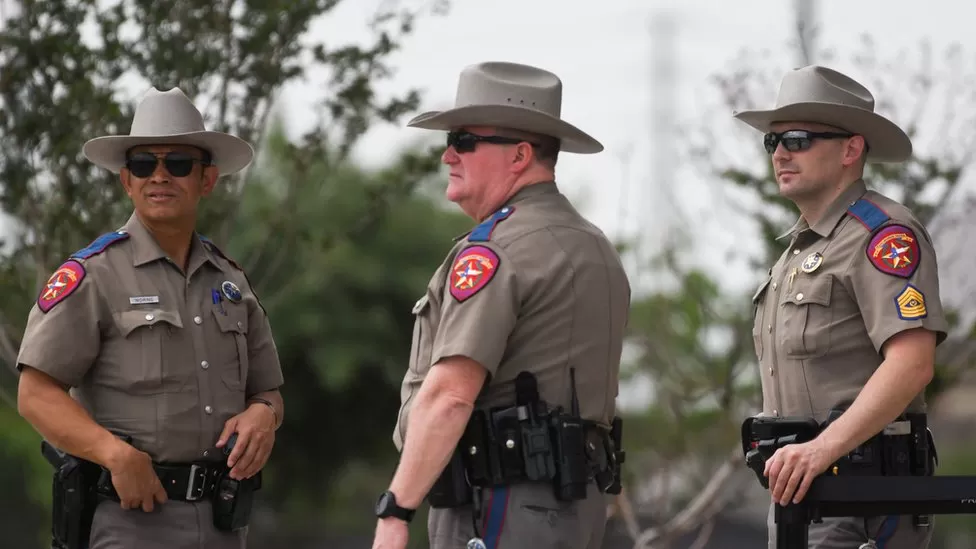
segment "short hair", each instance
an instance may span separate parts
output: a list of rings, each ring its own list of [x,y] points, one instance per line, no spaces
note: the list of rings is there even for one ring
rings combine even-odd
[[[558,160],[558,156],[560,149],[560,140],[554,137],[532,132],[508,128],[498,128],[496,132],[497,136],[514,138],[524,140],[532,145],[539,162],[551,169],[554,169]]]

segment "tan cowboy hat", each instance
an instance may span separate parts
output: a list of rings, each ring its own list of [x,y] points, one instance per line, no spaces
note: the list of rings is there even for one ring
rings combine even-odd
[[[506,62],[485,62],[466,67],[460,74],[454,108],[444,111],[433,111],[420,114],[408,122],[407,126],[435,130],[450,130],[465,126],[491,126],[526,131],[560,139],[560,151],[587,154],[603,151],[603,144],[569,123],[560,119],[561,108],[562,82],[555,74],[532,66]]]
[[[253,148],[245,141],[229,134],[206,130],[201,113],[178,87],[163,92],[151,87],[136,108],[129,135],[118,135],[98,137],[90,140],[83,145],[83,154],[93,163],[117,174],[125,163],[126,150],[137,145],[154,145],[171,144],[192,145],[208,150],[221,175],[233,174],[246,167],[253,159]]]
[[[771,110],[753,110],[734,113],[734,117],[763,132],[768,132],[773,122],[802,122],[827,124],[863,136],[869,146],[868,159],[878,162],[903,162],[912,155],[912,143],[907,134],[893,122],[874,112],[875,102],[871,92],[853,79],[837,71],[821,66],[812,65],[793,70],[785,75],[780,86],[776,107]]]

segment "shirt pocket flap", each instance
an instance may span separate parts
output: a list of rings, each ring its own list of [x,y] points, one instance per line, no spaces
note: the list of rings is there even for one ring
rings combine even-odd
[[[759,287],[752,298],[752,301],[755,305],[762,297],[769,285],[772,277],[770,277],[765,279],[765,280]]]
[[[114,315],[116,323],[123,337],[128,337],[135,329],[145,326],[152,326],[160,322],[164,322],[178,328],[183,328],[181,317],[177,312],[158,309],[140,309],[119,312]]]
[[[833,276],[822,276],[811,280],[804,284],[799,285],[794,291],[786,295],[784,302],[798,305],[802,305],[811,303],[826,306],[830,306]]]
[[[231,307],[226,310],[226,315],[216,310],[212,311],[221,332],[228,333],[247,334],[248,330],[247,318],[244,310],[240,307]]]

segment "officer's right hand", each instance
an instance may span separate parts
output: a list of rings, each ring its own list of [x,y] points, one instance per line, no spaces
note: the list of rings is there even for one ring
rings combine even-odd
[[[160,481],[153,468],[151,458],[148,454],[139,450],[124,442],[119,441],[120,446],[108,468],[111,473],[112,483],[120,499],[122,509],[136,509],[140,507],[146,512],[151,512],[154,507],[154,502],[165,503],[168,499]]]

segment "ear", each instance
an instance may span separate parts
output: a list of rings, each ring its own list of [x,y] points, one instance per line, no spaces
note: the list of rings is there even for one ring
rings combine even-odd
[[[127,168],[121,167],[119,175],[121,184],[129,197],[132,198],[132,189],[131,174]]]
[[[523,172],[530,167],[534,159],[535,151],[529,143],[525,142],[522,142],[515,145],[514,150],[513,159],[509,170],[514,173],[519,173]]]
[[[212,165],[203,167],[201,195],[206,196],[212,192],[219,176],[219,171],[217,167]]]
[[[846,167],[853,165],[861,161],[866,151],[865,147],[866,143],[863,136],[859,135],[852,136],[854,137],[849,138],[843,152],[844,154],[842,161],[842,165]]]

